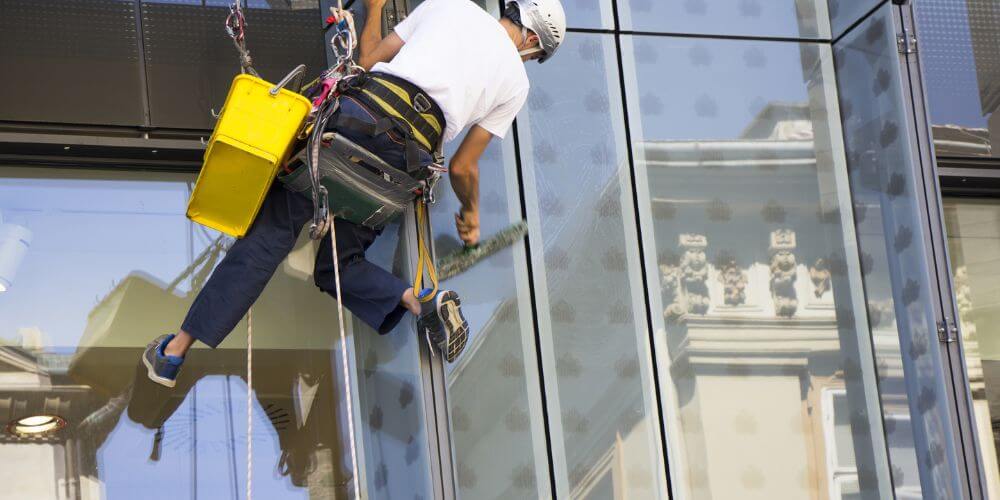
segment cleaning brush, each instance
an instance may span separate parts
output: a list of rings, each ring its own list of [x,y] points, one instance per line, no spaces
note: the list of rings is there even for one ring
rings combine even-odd
[[[527,233],[527,225],[524,221],[520,221],[500,231],[492,237],[472,246],[466,246],[439,259],[436,266],[438,280],[444,280],[466,271],[477,263],[505,248],[522,240]]]

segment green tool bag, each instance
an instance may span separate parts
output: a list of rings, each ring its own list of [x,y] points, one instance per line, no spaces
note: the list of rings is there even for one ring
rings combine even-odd
[[[328,192],[329,210],[332,215],[373,229],[380,229],[403,213],[408,205],[414,201],[423,188],[423,184],[387,163],[373,153],[336,133],[328,132],[323,134],[322,145],[320,149],[318,167],[320,181]],[[290,166],[299,166],[290,172],[282,171],[277,178],[287,189],[311,197],[312,185],[305,161],[307,150],[303,149],[288,162]]]

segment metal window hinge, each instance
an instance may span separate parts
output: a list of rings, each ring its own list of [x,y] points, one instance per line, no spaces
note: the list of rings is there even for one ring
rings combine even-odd
[[[945,320],[938,323],[937,330],[939,341],[943,343],[953,343],[958,341],[958,335],[959,331],[957,325],[947,318]]]
[[[911,33],[901,33],[897,35],[897,46],[899,54],[912,54],[917,52],[917,39],[915,35]]]

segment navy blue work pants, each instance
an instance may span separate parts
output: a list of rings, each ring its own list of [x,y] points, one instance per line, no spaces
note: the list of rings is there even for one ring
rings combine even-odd
[[[311,198],[285,189],[279,182],[274,182],[255,221],[245,237],[236,241],[216,268],[196,298],[183,323],[182,329],[209,346],[216,347],[232,331],[261,293],[278,266],[292,249],[301,230],[312,217],[313,209]],[[382,334],[390,332],[407,312],[400,304],[401,297],[409,285],[401,279],[365,259],[365,251],[381,232],[340,219],[335,219],[343,305],[353,314]],[[405,146],[391,131],[372,138],[352,131],[342,130],[341,134],[382,157],[387,162],[400,168],[405,166]],[[316,258],[314,277],[316,286],[336,299],[335,279],[330,238],[326,236],[321,241]],[[375,119],[372,112],[353,99],[342,97],[340,112],[373,123]],[[431,156],[421,150],[421,161],[431,163]]]

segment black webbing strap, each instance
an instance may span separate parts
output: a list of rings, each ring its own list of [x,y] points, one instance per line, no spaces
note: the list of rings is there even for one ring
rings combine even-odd
[[[438,120],[442,127],[440,130],[435,127],[414,108],[413,104],[407,102],[391,89],[382,84],[381,77],[373,76],[362,87],[362,91],[370,93],[387,104],[415,129],[429,141],[429,147],[432,151],[440,141],[443,131],[443,120]],[[409,94],[411,102],[417,99],[418,94],[429,103],[429,98],[421,92]],[[425,112],[429,112],[435,106],[431,104]],[[397,82],[389,82],[395,84]]]
[[[373,124],[354,117],[337,114],[329,125],[336,130],[348,129],[373,137],[377,136],[392,130],[398,131],[404,137],[404,146],[405,172],[412,175],[418,174],[422,167],[419,154],[420,146],[413,136],[407,125],[399,119],[385,116],[376,119]]]

